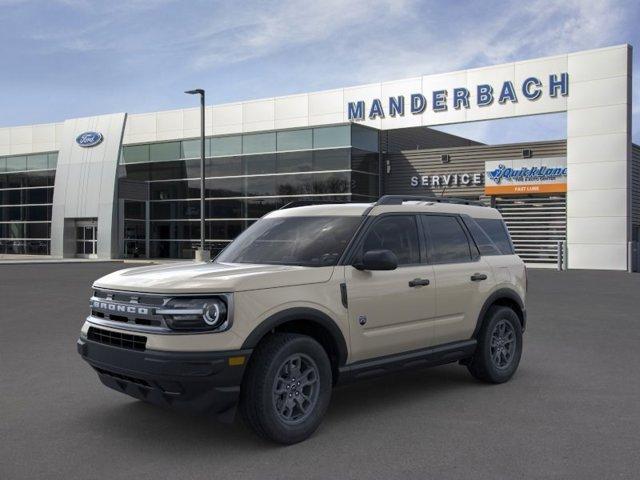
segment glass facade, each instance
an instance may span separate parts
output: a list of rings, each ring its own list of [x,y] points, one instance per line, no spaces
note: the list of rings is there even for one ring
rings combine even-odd
[[[357,125],[342,125],[207,138],[205,142],[206,242],[214,255],[261,216],[290,202],[302,200],[353,201],[373,202],[378,196],[379,174],[378,131]],[[192,258],[200,237],[200,139],[187,140],[154,144],[123,146],[121,158],[121,168],[126,179],[144,182],[149,186],[147,202],[124,200],[124,257]]]
[[[51,215],[55,174],[57,163],[57,152],[49,152],[29,155],[0,157],[0,254],[50,254]]]

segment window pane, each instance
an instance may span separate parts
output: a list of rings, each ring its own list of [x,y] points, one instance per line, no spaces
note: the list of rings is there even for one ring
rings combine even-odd
[[[211,153],[212,157],[235,155],[242,153],[242,136],[229,136],[227,137],[211,138]]]
[[[207,198],[214,197],[239,197],[244,196],[244,178],[226,178],[224,179],[207,179],[205,185],[205,195]]]
[[[344,147],[350,145],[350,126],[346,125],[345,126],[327,127],[313,128],[313,147],[316,148]]]
[[[7,166],[7,162],[5,157],[0,157],[0,173],[8,171],[6,170]]]
[[[124,223],[124,232],[123,239],[145,239],[145,221],[138,221],[126,220]]]
[[[252,200],[247,200],[247,218],[259,218],[270,212],[279,208],[285,204],[289,200],[273,199],[256,199]]]
[[[465,233],[461,225],[455,217],[445,216],[432,216],[423,216],[425,227],[428,233],[429,242],[430,259],[432,263],[446,263],[467,262],[471,260],[471,256],[470,247]]]
[[[335,149],[337,150],[313,151],[314,161],[313,170],[346,170],[350,169],[350,149]]]
[[[185,140],[181,142],[181,158],[201,158],[201,139],[193,139],[191,140]],[[205,157],[211,157],[211,139],[205,138]]]
[[[23,174],[17,174],[22,175],[23,181],[24,186],[34,187],[39,186],[53,186],[55,178],[55,171],[41,171],[37,172],[31,172]]]
[[[367,174],[358,172],[351,172],[351,192],[355,194],[370,196],[378,196],[379,180],[378,175]]]
[[[304,151],[302,152],[280,153],[277,156],[277,171],[280,173],[310,171],[313,167],[313,151]]]
[[[174,161],[168,162],[158,163],[150,165],[151,180],[160,180],[179,179],[187,177],[186,161]]]
[[[131,163],[148,162],[150,158],[150,154],[149,145],[147,144],[145,145],[141,145],[127,146],[123,147],[123,163]]]
[[[53,169],[57,168],[58,155],[57,151],[53,153],[49,153],[48,156],[48,167],[49,169]]]
[[[48,154],[39,154],[37,155],[29,155],[27,158],[27,170],[44,170],[48,169]]]
[[[379,152],[378,144],[379,141],[378,130],[357,125],[352,125],[351,139],[353,147],[372,152]]]
[[[277,132],[277,151],[313,149],[313,133],[311,129],[305,129],[303,130],[298,130]]]
[[[256,174],[267,174],[276,172],[276,154],[268,154],[266,155],[251,155],[243,157],[245,165],[245,171],[247,175]]]
[[[245,225],[245,221],[206,221],[206,238],[216,240],[233,240],[241,233]]]
[[[276,195],[276,178],[272,176],[268,176],[266,177],[251,177],[246,179],[246,192],[247,196],[272,196]]]
[[[124,200],[124,217],[128,219],[145,219],[145,203],[138,201],[130,201]]]
[[[180,158],[181,148],[180,142],[165,142],[167,143],[151,144],[150,147],[150,160],[154,162],[176,160]]]
[[[146,163],[144,164],[128,164],[124,167],[125,169],[127,179],[135,180],[146,181],[150,179],[151,164]]]
[[[352,149],[351,158],[351,168],[354,170],[365,171],[363,172],[379,173],[379,155],[376,153],[367,152],[357,149]]]
[[[477,218],[475,220],[493,242],[500,252],[505,255],[510,255],[514,253],[508,232],[502,220],[500,219],[489,219]]]
[[[26,156],[16,156],[14,157],[7,157],[7,166],[6,168],[8,172],[15,171],[25,171],[27,168]]]
[[[171,201],[167,202],[150,202],[150,217],[152,220],[157,219],[196,219],[200,218],[200,201]]]
[[[261,153],[276,152],[276,133],[263,133],[261,134],[249,134],[243,136],[243,153]]]
[[[243,210],[243,200],[206,200],[206,218],[240,218],[244,217]]]
[[[234,157],[219,157],[205,160],[205,175],[208,177],[219,177],[241,175],[243,174],[242,169],[242,156],[236,156]]]
[[[419,243],[417,227],[414,216],[390,216],[377,221],[367,235],[363,243],[362,254],[372,250],[386,249],[392,251],[398,259],[398,265],[416,264],[420,263]]]
[[[200,237],[200,223],[191,221],[152,221],[150,224],[150,231],[151,239],[165,240],[165,239],[188,240],[192,240],[197,241]]]

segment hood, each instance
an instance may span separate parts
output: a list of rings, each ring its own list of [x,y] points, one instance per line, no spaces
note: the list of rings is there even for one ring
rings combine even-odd
[[[226,263],[207,263],[182,262],[177,263],[131,268],[114,272],[94,281],[94,287],[118,290],[154,293],[217,293],[263,289],[325,282],[329,280],[333,271],[333,267],[310,267],[275,265],[236,264]]]

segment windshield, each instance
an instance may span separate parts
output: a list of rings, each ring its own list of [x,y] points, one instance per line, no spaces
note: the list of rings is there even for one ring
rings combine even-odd
[[[362,218],[358,216],[317,216],[313,217],[284,217],[264,218],[256,222],[228,246],[215,261],[220,263],[244,263],[290,265],[317,267],[335,265],[352,237]]]

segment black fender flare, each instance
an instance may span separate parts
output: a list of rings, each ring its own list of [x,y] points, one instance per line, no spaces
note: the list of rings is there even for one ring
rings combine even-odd
[[[481,309],[477,321],[476,326],[473,333],[472,338],[476,338],[482,326],[482,323],[487,312],[494,303],[503,299],[507,299],[516,303],[519,307],[521,312],[516,312],[520,318],[522,326],[522,331],[524,332],[526,325],[526,311],[524,303],[521,297],[515,290],[508,288],[501,288],[492,293],[486,300]]]
[[[305,307],[295,307],[280,311],[272,315],[260,323],[248,336],[243,343],[241,349],[251,349],[255,348],[262,338],[272,330],[279,326],[291,321],[298,321],[302,320],[314,323],[328,332],[337,348],[338,360],[338,365],[345,365],[348,354],[347,344],[343,334],[335,321],[329,316],[323,312],[316,309]]]

